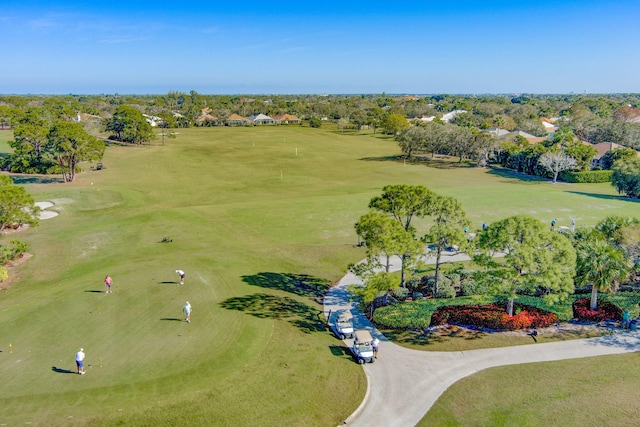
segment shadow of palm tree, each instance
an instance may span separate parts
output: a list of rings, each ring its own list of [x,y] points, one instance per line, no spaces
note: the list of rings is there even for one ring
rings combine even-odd
[[[297,327],[305,333],[322,332],[327,330],[326,323],[321,315],[320,311],[308,305],[286,296],[278,296],[261,293],[237,297],[230,298],[220,303],[221,307],[230,310],[235,310],[245,312],[250,315],[260,318],[275,319],[285,320]]]
[[[67,369],[60,368],[55,366],[51,367],[52,371],[59,373],[73,374],[77,374],[77,372]]]
[[[242,276],[242,280],[247,283],[254,286],[285,291],[297,295],[315,298],[321,297],[331,285],[329,281],[304,274],[277,273],[269,272],[262,272],[257,274],[248,276]]]

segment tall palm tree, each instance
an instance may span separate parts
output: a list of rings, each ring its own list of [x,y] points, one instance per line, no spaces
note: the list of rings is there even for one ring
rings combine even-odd
[[[626,279],[631,270],[631,265],[630,261],[622,249],[613,246],[608,242],[602,239],[594,238],[590,238],[579,243],[577,247],[577,262],[576,283],[582,286],[592,284],[591,302],[590,307],[594,311],[597,307],[597,303],[598,291],[603,292],[610,292],[616,290],[620,282]]]

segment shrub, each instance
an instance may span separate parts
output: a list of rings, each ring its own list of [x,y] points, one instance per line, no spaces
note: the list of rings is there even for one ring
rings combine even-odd
[[[412,295],[413,300],[418,300],[423,298],[424,296],[424,294],[420,292],[413,292]]]
[[[403,301],[407,298],[409,291],[407,288],[403,288],[401,287],[393,290],[394,297],[399,300]]]
[[[575,300],[572,306],[574,318],[581,320],[597,322],[606,321],[604,320],[622,319],[622,310],[618,307],[608,301],[600,299],[598,302],[596,310],[590,310],[590,298],[581,298],[576,300]]]
[[[473,277],[463,278],[460,284],[461,295],[465,296],[486,294],[489,292],[488,288],[485,283],[477,281]]]
[[[8,272],[6,268],[2,266],[0,266],[0,282],[1,282],[5,281],[8,277]]]
[[[457,293],[455,288],[452,282],[450,280],[448,281],[444,281],[441,283],[439,283],[437,295],[436,293],[435,298],[452,298],[456,297]]]
[[[494,303],[492,304],[469,306],[448,306],[439,308],[433,313],[431,325],[445,324],[470,325],[478,327],[500,330],[512,330],[523,329],[532,327],[536,328],[549,326],[557,322],[557,315],[538,309],[534,307],[517,304],[516,307],[520,311],[517,315],[509,316],[506,312],[506,303]]]
[[[573,183],[598,183],[611,182],[613,173],[613,171],[609,170],[594,170],[592,171],[577,172],[573,171],[565,171],[560,173],[559,176],[563,181]]]

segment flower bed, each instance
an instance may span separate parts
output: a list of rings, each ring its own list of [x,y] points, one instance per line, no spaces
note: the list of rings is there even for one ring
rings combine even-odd
[[[472,325],[478,327],[500,330],[513,330],[529,328],[540,328],[549,326],[557,322],[557,315],[533,307],[520,304],[515,305],[516,314],[509,316],[506,312],[506,303],[492,303],[494,304],[467,306],[447,306],[438,308],[433,314],[431,320],[431,326],[444,325],[442,324]]]
[[[592,311],[590,308],[590,299],[586,298],[582,298],[574,301],[572,306],[574,318],[581,320],[588,321],[599,322],[607,320],[622,319],[622,310],[618,307],[610,302],[605,300],[598,300],[597,309]]]

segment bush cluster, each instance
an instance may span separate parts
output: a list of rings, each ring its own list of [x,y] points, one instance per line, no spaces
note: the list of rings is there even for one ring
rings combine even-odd
[[[585,171],[581,172],[567,171],[561,172],[559,176],[563,181],[573,183],[598,183],[611,182],[612,178],[613,170],[594,170],[592,171]]]
[[[467,306],[447,306],[438,308],[433,314],[431,318],[431,326],[447,324],[465,325],[500,330],[513,330],[529,328],[537,328],[546,327],[556,323],[558,319],[556,315],[533,307],[517,304],[516,309],[517,314],[510,316],[506,312],[506,304],[502,303],[492,303],[494,304]]]
[[[622,319],[622,310],[618,307],[610,302],[605,300],[598,300],[598,302],[596,310],[590,310],[590,298],[581,298],[574,301],[572,305],[573,313],[574,318],[581,320],[588,321],[599,322],[607,320]]]

